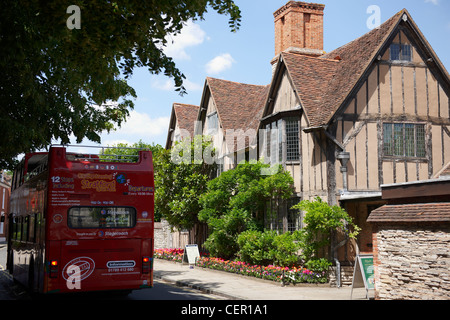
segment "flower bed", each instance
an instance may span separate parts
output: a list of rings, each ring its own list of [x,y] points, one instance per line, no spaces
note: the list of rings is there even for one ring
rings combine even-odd
[[[178,262],[182,262],[183,255],[184,251],[184,249],[179,248],[176,248],[172,249],[155,249],[154,252],[154,258],[157,258],[172,261]]]
[[[280,282],[291,283],[323,283],[327,282],[326,274],[313,272],[305,268],[298,267],[287,268],[289,267],[282,267],[271,265],[266,266],[254,265],[250,265],[244,262],[226,260],[219,258],[209,257],[201,257],[196,265],[201,267],[225,271],[248,276],[252,276],[258,278]]]
[[[207,254],[201,253],[201,256],[196,265],[200,267],[229,272],[258,278],[268,280],[287,283],[325,283],[328,281],[326,272],[314,272],[302,267],[285,268],[271,265],[266,266],[254,265],[250,265],[244,262],[238,261],[226,260],[219,258],[211,257],[207,257]],[[154,257],[171,261],[182,262],[184,249],[155,249]]]

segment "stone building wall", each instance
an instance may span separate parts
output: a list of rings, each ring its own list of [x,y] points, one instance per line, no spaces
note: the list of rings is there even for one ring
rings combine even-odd
[[[170,226],[167,220],[162,219],[161,222],[154,222],[154,249],[175,248],[184,248],[189,242],[189,231],[172,231]]]
[[[154,248],[157,249],[168,248],[172,248],[172,244],[170,227],[169,224],[166,220],[162,220],[162,222],[155,222],[154,225]]]
[[[377,226],[377,231],[373,233],[374,249],[374,256],[376,299],[450,299],[450,226],[446,223],[431,225],[415,224],[387,225],[381,224]]]

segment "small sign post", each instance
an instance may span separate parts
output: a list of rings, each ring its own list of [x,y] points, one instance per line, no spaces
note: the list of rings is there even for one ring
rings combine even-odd
[[[352,299],[353,288],[358,288],[365,287],[366,291],[366,298],[369,299],[369,290],[375,290],[374,283],[374,272],[373,259],[373,255],[365,254],[357,255],[355,264],[352,283],[351,298]]]
[[[197,260],[200,256],[197,244],[189,244],[191,245],[186,245],[185,248],[183,256],[183,265],[186,261],[189,265],[195,265],[195,264]]]

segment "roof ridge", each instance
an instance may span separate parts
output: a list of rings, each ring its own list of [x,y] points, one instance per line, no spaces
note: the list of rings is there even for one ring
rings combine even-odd
[[[192,104],[180,103],[176,102],[172,104],[174,105],[173,106],[177,105],[178,106],[190,106],[199,108],[198,107],[200,106]]]
[[[223,79],[216,78],[212,77],[206,77],[207,80],[219,81],[231,83],[242,85],[254,86],[263,87],[267,85],[261,85],[245,83],[234,81]]]
[[[300,53],[294,52],[289,52],[285,51],[280,54],[285,55],[292,55],[298,57],[302,57],[302,58],[318,60],[323,61],[327,61],[339,63],[341,61],[331,58],[323,58],[323,54],[322,56],[311,56]]]

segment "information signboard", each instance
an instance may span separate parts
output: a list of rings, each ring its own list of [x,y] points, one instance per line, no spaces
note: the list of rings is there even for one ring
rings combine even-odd
[[[185,248],[183,258],[183,263],[186,262],[190,265],[196,263],[197,259],[201,258],[200,257],[198,246],[197,244],[189,244],[191,245],[186,245]]]
[[[369,299],[369,290],[375,290],[374,283],[374,276],[373,255],[366,254],[368,255],[361,254],[356,256],[355,266],[353,276],[352,284],[351,299],[352,297],[353,289],[358,288],[365,287],[366,291],[366,298]]]

